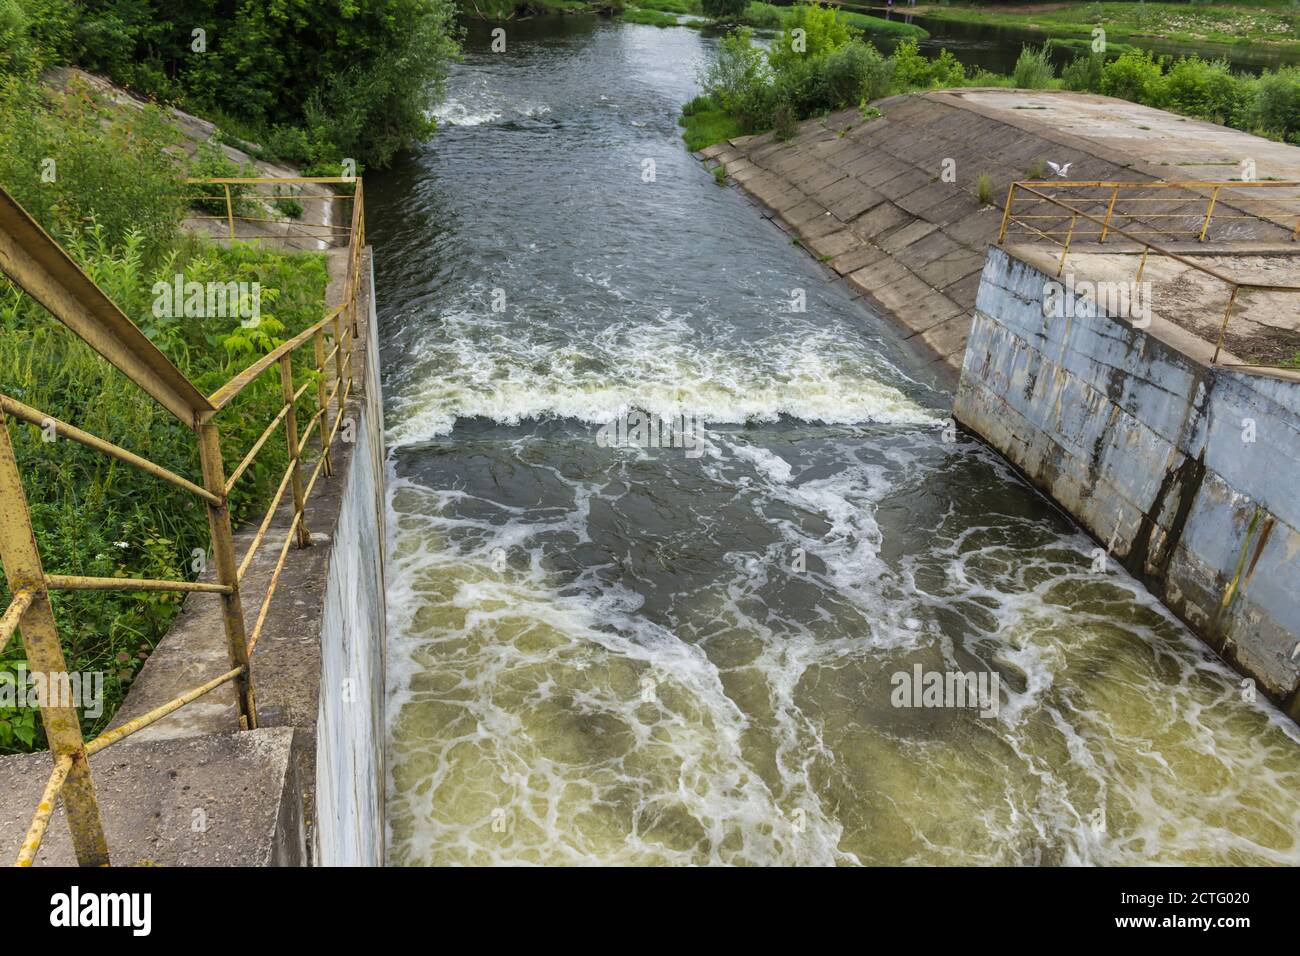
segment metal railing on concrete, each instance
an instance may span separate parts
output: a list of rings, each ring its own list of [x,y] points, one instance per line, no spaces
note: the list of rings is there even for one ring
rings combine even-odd
[[[196,481],[0,393],[0,557],[13,599],[0,617],[0,647],[18,631],[32,672],[56,679],[68,673],[48,592],[58,589],[117,589],[127,591],[175,591],[213,594],[221,603],[230,668],[140,716],[86,742],[75,707],[41,698],[40,711],[54,764],[16,861],[17,866],[32,865],[60,797],[64,805],[76,858],[81,865],[108,865],[110,858],[88,757],[148,726],[219,687],[235,682],[239,727],[250,730],[258,725],[251,661],[291,545],[310,544],[304,511],[320,476],[333,473],[332,450],[351,391],[366,229],[361,180],[319,177],[190,180],[223,190],[229,239],[235,237],[235,224],[241,217],[231,198],[232,186],[270,185],[278,191],[306,183],[353,185],[351,219],[343,232],[330,228],[331,236],[346,236],[349,251],[342,304],[253,363],[210,395],[204,396],[7,193],[0,189],[0,270],[194,432],[202,476]],[[215,581],[179,581],[50,574],[43,568],[9,431],[9,417],[47,429],[168,482],[202,500],[207,508]],[[255,535],[241,559],[237,556],[227,501],[232,489],[279,427],[283,426],[289,462]],[[218,414],[254,381],[275,369],[279,371],[281,407],[229,477],[224,471]],[[250,633],[240,587],[286,493],[292,490],[293,518]],[[299,433],[298,401],[312,390],[312,381],[295,387],[292,368],[295,352],[311,347],[316,409]],[[314,431],[318,434],[319,452],[309,477],[303,464]]]
[[[1153,218],[1175,217],[1195,220],[1196,227],[1187,231],[1165,230],[1156,233],[1205,242],[1223,189],[1300,189],[1300,182],[1203,182],[1173,183],[1014,181],[1009,188],[997,242],[1003,245],[1014,227],[1030,240],[1043,240],[1062,247],[1056,275],[1060,277],[1075,240],[1094,236],[1099,246],[1114,236],[1131,241],[1142,250],[1134,282],[1141,282],[1151,253],[1190,268],[1225,285],[1226,302],[1211,362],[1219,365],[1229,325],[1241,291],[1300,293],[1300,286],[1243,281],[1147,238],[1153,230],[1132,228],[1132,222],[1143,223]],[[1139,190],[1148,191],[1179,190],[1191,192],[1205,202],[1204,211],[1155,212],[1123,210],[1119,198],[1123,193]],[[1219,219],[1250,220],[1266,230],[1279,228],[1278,205],[1274,201],[1268,216],[1218,212]],[[1294,368],[1288,366],[1259,363],[1223,363],[1245,368]],[[1078,197],[1073,204],[1048,191],[1076,192]],[[1105,192],[1100,200],[1105,209],[1091,212],[1081,206],[1098,203],[1097,190]],[[1288,239],[1294,241],[1300,233],[1300,212]],[[1169,201],[1132,196],[1131,201]],[[1132,220],[1128,226],[1117,225],[1119,219]],[[1243,255],[1253,250],[1243,247]],[[1242,201],[1234,194],[1233,203]]]

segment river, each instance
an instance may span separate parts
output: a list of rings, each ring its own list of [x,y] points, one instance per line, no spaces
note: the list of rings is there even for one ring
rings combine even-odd
[[[945,429],[950,396],[897,346],[887,323],[823,279],[818,264],[683,150],[675,120],[714,42],[698,33],[575,17],[509,23],[506,52],[491,53],[486,29],[472,29],[431,144],[367,184],[368,232],[375,246],[389,449],[389,861],[394,864],[847,864],[1300,863],[1300,736],[1114,564],[1096,571],[1091,541],[980,444]],[[611,447],[601,428],[631,409],[703,420],[686,447]],[[968,673],[997,684],[976,706],[894,706],[919,665],[922,675]]]

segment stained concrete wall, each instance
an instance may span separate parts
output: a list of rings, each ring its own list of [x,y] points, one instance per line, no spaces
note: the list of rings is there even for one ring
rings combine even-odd
[[[1043,300],[1052,276],[998,248],[990,248],[983,270],[954,408],[955,420],[990,443],[1071,514],[1211,646],[1296,716],[1300,661],[1292,656],[1300,630],[1300,499],[1295,490],[1300,464],[1300,383],[1204,365],[1165,340],[1158,317],[1148,330],[1104,313],[1091,317],[1067,296],[1067,318],[1044,316]]]
[[[385,626],[384,559],[383,423],[377,347],[366,348],[363,389],[364,401],[356,408],[355,447],[345,485],[331,553],[321,627],[321,689],[316,730],[316,819],[314,858],[318,865],[379,866],[384,862],[384,827],[385,735],[383,715]],[[377,342],[374,300],[371,296],[366,341]]]

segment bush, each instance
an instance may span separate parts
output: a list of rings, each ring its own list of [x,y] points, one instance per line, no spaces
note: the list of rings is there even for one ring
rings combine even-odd
[[[821,65],[828,109],[837,109],[857,104],[861,100],[870,101],[884,96],[890,91],[891,67],[887,60],[883,58],[872,44],[864,42],[853,42],[835,50],[826,56]]]
[[[930,65],[928,60],[920,54],[917,42],[912,39],[905,39],[898,43],[891,58],[893,64],[892,75],[894,89],[900,92],[927,87],[930,81]]]
[[[1183,58],[1177,60],[1153,92],[1155,104],[1161,108],[1226,124],[1241,113],[1247,91],[1243,83],[1231,75],[1226,61],[1206,61],[1196,57]]]
[[[772,125],[775,138],[782,141],[790,140],[797,132],[797,119],[794,108],[789,102],[781,102],[774,108],[772,116]]]
[[[842,47],[862,34],[848,25],[839,16],[838,9],[813,3],[793,6],[785,19],[783,32],[773,42],[768,53],[769,63],[773,70],[779,71],[793,62],[803,59],[815,59]]]
[[[746,9],[749,0],[702,0],[701,5],[703,14],[716,21],[737,22]]]
[[[785,8],[762,2],[750,2],[745,9],[743,16],[743,22],[750,26],[761,29],[770,30],[779,29],[783,22]]]
[[[700,82],[706,93],[719,108],[736,117],[745,129],[757,129],[769,122],[773,103],[771,77],[763,51],[752,44],[752,31],[744,28],[722,38],[719,44],[716,58],[700,76]]]
[[[1030,89],[1045,89],[1056,74],[1046,47],[1037,49],[1024,45],[1013,70],[1012,81],[1015,88]]]
[[[1265,71],[1243,96],[1244,121],[1249,128],[1280,139],[1295,142],[1300,138],[1300,67],[1290,66],[1274,71]]]
[[[1103,94],[1142,103],[1150,104],[1159,98],[1162,75],[1161,66],[1149,51],[1125,52],[1118,58],[1105,64],[1102,71],[1100,90]]]
[[[0,72],[21,73],[28,71],[35,65],[35,52],[30,34],[30,22],[28,16],[15,0],[0,0]]]
[[[1085,56],[1075,57],[1063,70],[1061,76],[1063,88],[1067,90],[1097,93],[1101,91],[1101,82],[1105,59],[1104,54],[1093,53]]]

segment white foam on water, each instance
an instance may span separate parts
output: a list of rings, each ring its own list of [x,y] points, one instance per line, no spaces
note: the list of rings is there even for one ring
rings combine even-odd
[[[844,423],[934,424],[936,418],[893,386],[883,384],[877,371],[883,360],[864,343],[838,334],[838,329],[796,325],[744,348],[720,335],[716,340],[696,332],[682,319],[669,315],[654,322],[616,323],[584,335],[579,328],[560,340],[532,332],[525,326],[466,313],[452,313],[420,343],[404,388],[400,383],[391,400],[389,444],[401,445],[450,434],[458,418],[480,417],[508,425],[544,418],[567,418],[591,424],[605,424],[635,408],[665,417],[686,413],[711,424],[775,421],[783,415],[811,422]]]

